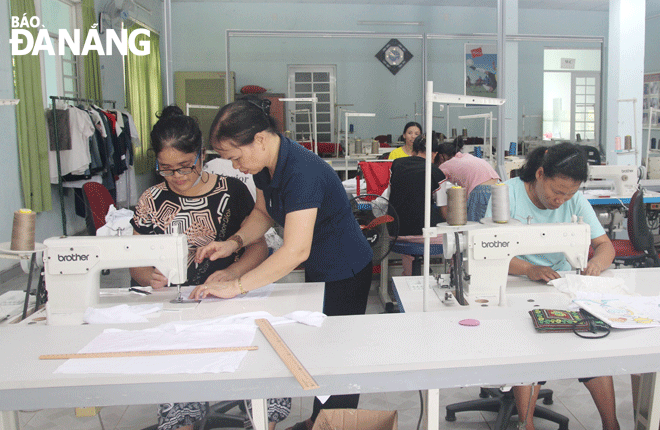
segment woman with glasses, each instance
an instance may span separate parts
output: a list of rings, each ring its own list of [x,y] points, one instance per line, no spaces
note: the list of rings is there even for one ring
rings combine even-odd
[[[588,168],[586,156],[578,146],[570,143],[564,143],[548,147],[539,147],[530,153],[519,177],[506,181],[509,187],[510,217],[525,223],[531,217],[531,223],[552,223],[571,222],[572,216],[578,216],[591,226],[591,244],[594,250],[593,256],[588,262],[583,274],[597,276],[610,266],[615,256],[613,245],[607,236],[588,200],[578,191],[582,182],[586,181],[588,176]],[[519,256],[512,259],[509,266],[509,274],[527,276],[532,280],[546,282],[561,277],[557,272],[571,270],[571,266],[567,261],[563,253],[551,253]],[[601,377],[579,379],[588,389],[599,412],[604,430],[619,430],[612,376],[599,376]],[[534,429],[533,421],[534,408],[540,389],[540,384],[535,386],[514,386],[513,391],[521,427],[530,430]],[[492,213],[492,200],[486,212],[486,216],[490,217]]]
[[[172,234],[175,227],[187,236],[189,250],[187,280],[187,285],[200,285],[206,282],[230,281],[236,279],[256,266],[266,258],[268,252],[264,238],[258,238],[242,250],[215,261],[207,260],[198,265],[193,264],[195,253],[198,248],[214,241],[225,240],[237,232],[254,207],[254,201],[246,186],[239,179],[207,173],[202,170],[203,149],[201,132],[195,120],[186,115],[176,105],[165,108],[151,133],[151,144],[156,154],[158,174],[164,178],[163,182],[146,190],[139,200],[132,223],[135,234]],[[210,408],[207,402],[161,404],[159,412],[159,430],[192,429],[192,424],[204,418]],[[141,285],[160,289],[168,284],[166,276],[153,267],[130,268],[131,277]],[[270,399],[268,408],[271,425],[286,418],[290,409],[290,399]]]

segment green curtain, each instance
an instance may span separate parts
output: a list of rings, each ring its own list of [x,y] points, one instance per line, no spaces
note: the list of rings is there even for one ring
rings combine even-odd
[[[17,135],[19,150],[19,160],[24,206],[38,212],[48,211],[52,209],[51,189],[49,175],[48,145],[46,124],[43,105],[41,72],[39,56],[27,55],[13,55],[15,96],[20,100],[16,109]],[[21,17],[24,13],[28,17],[37,16],[33,0],[11,0],[11,15]],[[36,29],[30,28],[36,41]]]
[[[136,46],[140,46],[140,41],[150,41],[150,55],[138,56],[129,51],[125,61],[126,89],[126,96],[127,106],[133,117],[135,124],[140,136],[141,143],[139,147],[134,148],[134,162],[136,173],[141,174],[149,172],[155,168],[155,157],[153,151],[149,151],[150,132],[157,119],[156,114],[162,110],[161,64],[158,34],[151,32],[149,37],[140,33],[136,38]],[[144,28],[136,24],[128,28],[128,34],[137,29]]]
[[[97,51],[91,51],[83,57],[84,71],[84,81],[85,97],[89,99],[98,100],[102,100],[102,88],[99,58]],[[97,16],[95,11],[94,0],[82,0],[83,35],[81,40],[86,40],[88,30],[93,24],[97,22]]]

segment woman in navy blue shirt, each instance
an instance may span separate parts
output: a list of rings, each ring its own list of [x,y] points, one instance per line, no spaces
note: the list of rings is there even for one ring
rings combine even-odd
[[[257,267],[233,281],[211,283],[198,286],[190,297],[201,298],[211,295],[224,298],[231,298],[277,281],[304,262],[306,282],[325,282],[324,313],[329,316],[365,314],[372,273],[372,251],[352,213],[346,192],[336,173],[329,164],[307,149],[277,132],[277,124],[261,101],[240,100],[222,107],[211,126],[210,144],[223,158],[231,160],[235,168],[253,175],[257,191],[256,205],[238,232],[223,242],[214,242],[198,250],[195,261],[201,262],[206,258],[214,259],[224,257],[262,238],[265,232],[276,222],[284,227],[283,246]],[[334,396],[324,403],[323,408],[357,408],[358,395],[347,396]],[[310,428],[322,405],[316,399],[312,419],[294,426],[301,429]]]

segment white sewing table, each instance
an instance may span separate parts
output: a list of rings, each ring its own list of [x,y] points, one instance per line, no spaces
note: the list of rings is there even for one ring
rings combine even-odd
[[[269,297],[258,299],[240,298],[231,300],[176,304],[169,301],[177,297],[177,288],[166,288],[144,295],[128,292],[128,288],[102,288],[98,307],[106,307],[122,303],[132,305],[163,302],[163,311],[147,316],[149,323],[139,324],[48,326],[45,321],[45,309],[39,310],[20,323],[3,326],[0,330],[0,345],[3,351],[3,364],[0,368],[0,412],[27,409],[144,404],[187,401],[193,398],[197,401],[245,399],[262,399],[251,395],[247,397],[233,395],[225,396],[223,392],[234,392],[241,384],[228,383],[234,374],[160,375],[142,376],[130,375],[56,375],[52,373],[62,361],[40,361],[37,357],[49,351],[76,352],[105,329],[111,327],[126,329],[142,329],[172,321],[205,319],[257,311],[266,311],[275,316],[282,316],[298,310],[322,311],[323,305],[324,283],[275,284]],[[267,363],[261,362],[258,367],[268,369],[279,359],[262,335],[257,335],[261,354]],[[0,415],[0,430],[18,430],[18,414],[5,412]],[[267,422],[264,397],[261,402],[254,401],[255,420],[260,415],[265,427]],[[243,375],[248,374],[250,379],[259,373],[247,368]],[[202,388],[200,385],[223,385],[220,391],[207,387]],[[239,372],[244,370],[249,354]]]
[[[461,349],[460,353],[452,358],[463,357],[463,366],[470,366],[475,362],[479,363],[471,380],[482,380],[476,384],[466,380],[463,385],[509,385],[545,380],[553,380],[606,375],[622,375],[642,373],[639,405],[635,430],[657,430],[660,422],[660,381],[656,384],[657,374],[660,370],[660,328],[650,328],[625,330],[613,329],[608,337],[598,340],[583,339],[570,333],[537,333],[533,327],[528,311],[536,307],[566,309],[570,300],[568,296],[541,282],[534,282],[525,277],[509,276],[507,283],[507,307],[474,305],[463,307],[457,305],[447,306],[440,299],[448,289],[431,288],[427,293],[427,314],[439,315],[439,319],[450,328],[450,332],[436,335],[442,337],[450,350]],[[626,279],[626,285],[633,291],[642,295],[660,295],[660,268],[606,270],[601,276],[620,277]],[[408,314],[423,311],[423,290],[421,277],[394,277],[394,290],[401,310]],[[478,327],[461,327],[456,322],[467,318],[478,319],[482,324]],[[440,408],[433,403],[438,397],[435,390],[429,390],[429,414]],[[431,430],[441,417],[433,416],[428,418]],[[429,286],[437,285],[435,279],[431,276]],[[460,338],[460,344],[453,346],[451,341]],[[447,387],[443,383],[439,388]]]
[[[259,351],[250,352],[235,373],[158,375],[62,375],[53,373],[58,362],[38,360],[38,355],[79,350],[103,330],[105,326],[47,326],[43,325],[0,327],[0,337],[3,343],[3,365],[0,369],[0,410],[17,410],[25,408],[51,408],[240,399],[248,398],[301,397],[320,395],[422,390],[429,390],[427,428],[438,428],[439,400],[436,389],[503,384],[604,375],[657,372],[660,367],[660,337],[657,329],[621,330],[600,341],[586,341],[573,335],[536,333],[524,309],[489,307],[448,312],[412,312],[327,318],[321,328],[292,324],[278,326],[277,331],[321,387],[315,390],[304,391],[260,334],[254,338]],[[639,269],[634,276],[651,280],[656,286],[660,269]],[[479,327],[460,327],[458,320],[477,317],[482,323]],[[150,324],[123,325],[123,329],[141,329]]]

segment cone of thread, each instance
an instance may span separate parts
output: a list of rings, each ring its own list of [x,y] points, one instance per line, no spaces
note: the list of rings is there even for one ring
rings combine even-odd
[[[14,212],[10,249],[14,251],[30,251],[34,250],[35,242],[35,227],[36,213],[28,209],[21,209]]]
[[[465,225],[467,222],[467,189],[459,186],[452,187],[447,190],[447,203],[448,207],[447,222],[450,225]]]
[[[492,213],[492,220],[496,223],[508,223],[510,215],[509,198],[509,193],[508,184],[504,183],[490,185],[491,191]]]

